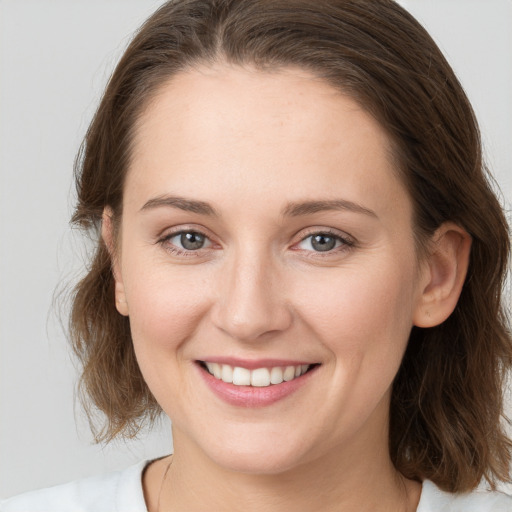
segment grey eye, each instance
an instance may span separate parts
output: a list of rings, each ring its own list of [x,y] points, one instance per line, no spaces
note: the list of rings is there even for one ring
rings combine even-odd
[[[194,232],[183,232],[174,238],[179,238],[179,242],[182,247],[186,250],[196,250],[200,249],[204,247],[206,241],[206,237],[200,233]]]
[[[165,242],[173,246],[178,250],[189,251],[196,251],[210,246],[212,244],[206,235],[195,231],[182,231],[165,238]]]
[[[338,236],[332,235],[328,233],[317,233],[306,237],[299,244],[300,249],[309,251],[318,252],[327,252],[337,248],[343,245],[349,245],[347,241]]]
[[[311,245],[314,250],[322,252],[332,250],[336,245],[336,240],[334,237],[323,234],[319,234],[311,236]]]

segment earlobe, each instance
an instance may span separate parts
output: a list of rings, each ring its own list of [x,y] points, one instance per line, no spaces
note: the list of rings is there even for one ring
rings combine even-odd
[[[102,229],[101,231],[102,237],[110,256],[113,276],[115,281],[115,302],[117,310],[122,315],[129,316],[128,305],[125,294],[124,285],[122,278],[122,274],[120,270],[115,243],[113,213],[111,207],[106,207],[103,212],[102,219]]]
[[[442,225],[436,232],[432,238],[429,254],[424,264],[426,278],[420,291],[421,295],[416,307],[413,322],[416,327],[433,327],[440,324],[448,318],[455,308],[461,293],[468,269],[471,244],[471,237],[465,230],[453,223],[449,222]]]
[[[128,303],[127,303],[123,284],[116,280],[115,287],[116,307],[119,313],[124,316],[129,316]]]

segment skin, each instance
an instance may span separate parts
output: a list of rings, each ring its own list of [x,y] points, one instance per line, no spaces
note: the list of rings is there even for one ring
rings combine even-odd
[[[286,69],[271,73],[219,65],[182,72],[164,85],[138,121],[132,164],[127,175],[119,239],[113,240],[110,210],[104,212],[104,237],[113,254],[118,312],[129,316],[135,350],[142,373],[159,404],[172,420],[175,452],[164,486],[160,486],[169,459],[153,463],[144,475],[144,488],[149,510],[177,510],[344,510],[416,510],[421,485],[401,477],[391,464],[387,446],[391,382],[398,371],[412,325],[431,326],[443,321],[453,310],[464,279],[470,238],[456,226],[445,225],[437,232],[428,258],[418,259],[413,236],[413,205],[390,159],[389,141],[383,129],[357,103],[302,70]],[[305,385],[288,397],[263,408],[242,408],[222,402],[203,382],[196,361],[228,356],[250,359],[271,358],[299,360],[321,364]],[[189,211],[160,201],[169,196],[207,203],[218,215]],[[290,216],[290,204],[344,200],[345,208],[310,210]],[[208,238],[203,249],[184,251],[177,232],[201,232]],[[337,241],[334,249],[320,253],[311,243],[311,235],[328,232]]]

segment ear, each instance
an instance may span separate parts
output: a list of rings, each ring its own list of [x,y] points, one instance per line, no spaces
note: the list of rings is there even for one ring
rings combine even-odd
[[[114,232],[113,210],[109,207],[106,207],[103,212],[102,219],[102,224],[101,235],[109,253],[112,264],[112,271],[115,282],[115,294],[116,308],[121,315],[128,316],[128,305],[125,294],[123,281],[119,263],[118,254]]]
[[[455,308],[461,293],[468,269],[471,244],[471,237],[465,230],[453,223],[449,222],[444,224],[435,232],[430,244],[430,251],[423,264],[424,268],[423,272],[424,278],[420,291],[421,295],[416,307],[413,322],[416,327],[433,327],[440,324],[448,318]]]

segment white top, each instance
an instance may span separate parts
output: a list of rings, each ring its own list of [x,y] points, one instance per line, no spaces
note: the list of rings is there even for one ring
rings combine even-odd
[[[66,484],[27,493],[0,502],[0,512],[147,512],[142,487],[142,473],[149,461],[144,461],[123,471],[76,481]],[[490,492],[478,490],[465,494],[451,494],[442,491],[430,481],[425,481],[422,486],[422,492],[417,512],[512,512],[512,497],[499,492]]]

